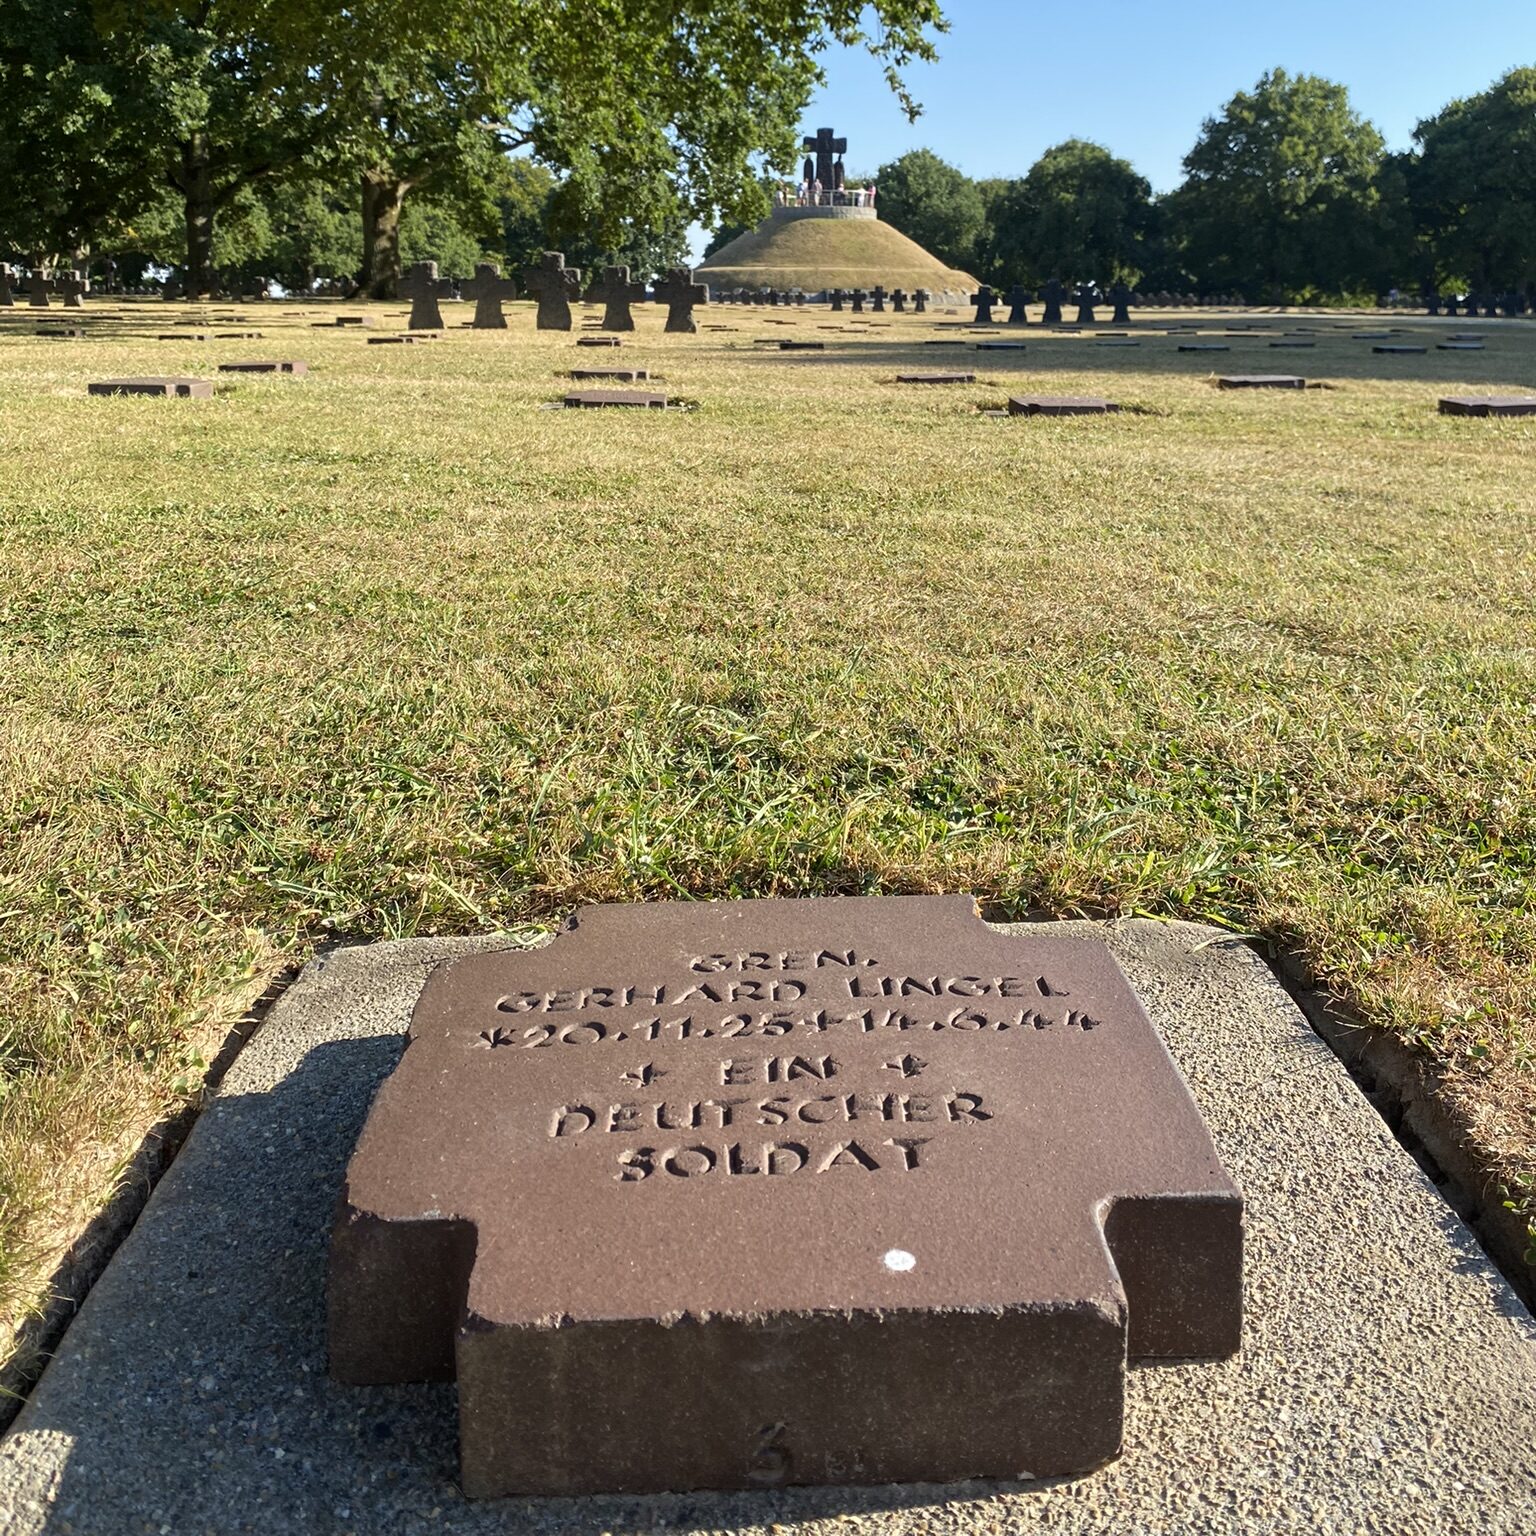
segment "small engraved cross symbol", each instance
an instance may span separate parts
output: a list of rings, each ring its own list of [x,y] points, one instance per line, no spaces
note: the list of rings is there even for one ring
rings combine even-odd
[[[648,1086],[666,1073],[662,1069],[657,1068],[652,1064],[647,1063],[641,1067],[624,1072],[622,1076],[624,1081],[638,1087]]]
[[[474,1048],[487,1049],[492,1049],[502,1046],[510,1046],[516,1044],[514,1034],[499,1026],[491,1030],[481,1031],[474,1043]]]
[[[927,1065],[926,1061],[908,1053],[899,1059],[884,1064],[885,1069],[898,1071],[903,1078],[908,1078],[920,1075]]]

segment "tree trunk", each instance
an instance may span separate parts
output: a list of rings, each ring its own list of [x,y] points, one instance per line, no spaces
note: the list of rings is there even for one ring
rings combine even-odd
[[[214,228],[214,202],[207,140],[204,134],[195,131],[182,145],[180,186],[183,194],[186,248],[186,273],[184,293],[187,298],[203,297],[213,291],[212,251]]]
[[[363,250],[360,285],[370,298],[391,299],[395,297],[401,273],[399,226],[403,200],[410,184],[383,170],[370,170],[362,175]]]

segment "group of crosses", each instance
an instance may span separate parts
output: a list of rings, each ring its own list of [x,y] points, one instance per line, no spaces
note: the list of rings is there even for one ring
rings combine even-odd
[[[51,274],[42,268],[31,268],[23,274],[4,264],[0,264],[0,307],[12,307],[16,302],[15,296],[18,291],[26,295],[28,305],[37,308],[51,307],[50,295],[59,294],[65,308],[82,308],[84,296],[89,292],[89,282],[84,273],[77,269],[68,269]]]
[[[1006,304],[1009,308],[1006,324],[1019,325],[1028,324],[1027,306],[1036,296],[1020,285],[1015,285],[1004,297],[984,283],[970,301],[976,310],[976,324],[994,324],[993,307]],[[1042,325],[1064,324],[1063,305],[1068,296],[1065,288],[1057,279],[1052,279],[1043,286],[1039,297],[1044,306]],[[1092,284],[1081,284],[1073,295],[1078,306],[1075,324],[1091,325],[1096,323],[1095,305],[1101,300]],[[1123,282],[1115,285],[1106,297],[1113,306],[1112,324],[1130,324],[1130,307],[1136,297]]]
[[[636,329],[630,305],[649,300],[668,305],[665,332],[688,334],[697,332],[692,308],[707,301],[708,291],[687,268],[672,268],[648,290],[644,282],[632,282],[628,266],[606,266],[582,294],[580,269],[566,267],[562,253],[545,252],[539,265],[522,268],[522,288],[537,301],[536,329],[569,331],[572,327],[571,301],[583,299],[605,304],[602,330],[629,331]],[[472,329],[506,329],[507,323],[501,304],[517,296],[518,284],[494,263],[480,263],[473,279],[462,285],[461,292],[476,303]],[[400,284],[400,293],[412,301],[409,330],[438,330],[444,327],[438,300],[451,294],[454,284],[439,276],[436,262],[417,262]]]

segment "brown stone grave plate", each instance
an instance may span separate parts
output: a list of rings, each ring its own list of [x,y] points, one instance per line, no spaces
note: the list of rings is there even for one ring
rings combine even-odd
[[[569,408],[633,407],[666,408],[667,396],[663,393],[640,391],[574,391],[564,396],[564,405]]]
[[[1437,350],[1460,351],[1482,351],[1486,349],[1482,342],[1454,342],[1437,342]]]
[[[969,897],[914,897],[659,904],[582,910],[548,948],[464,957],[432,973],[415,1011],[404,1057],[378,1093],[350,1164],[332,1236],[328,1302],[331,1372],[355,1384],[458,1378],[463,1486],[472,1497],[1067,1475],[1100,1465],[1121,1447],[1124,1358],[1217,1356],[1234,1352],[1240,1338],[1242,1206],[1178,1072],[1107,948],[1094,940],[1000,935],[979,921]]]
[[[1189,353],[1212,352],[1227,352],[1231,350],[1229,345],[1225,343],[1180,343],[1177,348],[1178,352]]]
[[[1443,397],[1439,403],[1440,414],[1466,416],[1504,416],[1508,417],[1536,415],[1536,396],[1484,396],[1480,397]]]
[[[1351,333],[1351,339],[1358,340],[1386,340],[1394,333],[1389,330],[1379,330],[1375,331],[1360,331]]]
[[[1285,375],[1229,375],[1217,377],[1218,387],[1225,389],[1252,388],[1270,388],[1303,389],[1306,382],[1304,378]]]
[[[1396,355],[1419,355],[1427,353],[1427,346],[1395,344],[1377,345],[1372,347],[1373,354]]]
[[[937,385],[975,382],[976,375],[971,372],[951,372],[947,373],[896,374],[895,382],[904,384]]]
[[[922,341],[923,346],[956,346],[961,347],[973,345],[959,338],[929,338]],[[977,348],[988,344],[982,343],[976,343]]]
[[[1020,341],[990,341],[974,343],[975,349],[979,351],[1004,351],[1027,350],[1027,343]],[[944,345],[949,343],[925,341],[925,345]]]
[[[132,395],[170,396],[185,398],[211,398],[213,394],[213,381],[199,378],[166,376],[114,379],[90,382],[87,393],[97,396]]]
[[[1010,397],[1008,404],[1009,413],[1013,415],[1043,416],[1059,416],[1112,413],[1119,410],[1119,405],[1097,397],[1061,397],[1026,396],[1022,397]]]
[[[569,370],[569,377],[574,380],[613,380],[627,382],[635,382],[649,379],[648,370],[643,368],[614,368],[576,368]]]
[[[439,333],[419,333],[404,333],[396,335],[366,338],[366,345],[400,344],[408,345],[439,340]]]
[[[307,375],[308,370],[307,362],[299,360],[260,360],[225,363],[218,365],[220,372],[284,373],[299,376]]]
[[[83,339],[87,333],[85,329],[80,327],[37,327],[34,333],[38,337],[58,339]]]
[[[778,341],[778,346],[781,351],[820,351],[825,350],[825,343],[821,341],[782,339]]]
[[[1272,340],[1268,344],[1271,349],[1310,349],[1315,348],[1316,342],[1309,340]]]
[[[155,339],[162,341],[205,341],[209,339],[209,333],[203,332],[178,332],[174,333],[159,333]]]
[[[621,339],[613,336],[582,336],[577,339],[576,345],[582,347],[617,347],[621,345]]]

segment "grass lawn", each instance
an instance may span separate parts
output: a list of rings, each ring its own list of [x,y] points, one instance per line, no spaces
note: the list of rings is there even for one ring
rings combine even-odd
[[[321,942],[552,924],[579,902],[835,892],[977,891],[1001,915],[1163,913],[1215,922],[1293,949],[1380,1027],[1401,1032],[1442,1066],[1445,1096],[1476,1140],[1485,1167],[1517,1193],[1536,1175],[1536,1037],[1527,1021],[1536,966],[1536,423],[1441,419],[1446,387],[1532,392],[1536,329],[1521,322],[1423,322],[1432,350],[1420,357],[1373,356],[1370,343],[1328,328],[1314,351],[1234,339],[1231,354],[1182,354],[1147,334],[1135,350],[1028,331],[1025,354],[921,346],[946,316],[891,317],[855,332],[823,310],[708,309],[699,319],[736,328],[665,338],[653,309],[618,353],[532,330],[531,305],[514,305],[509,333],[469,333],[414,347],[371,346],[279,303],[241,309],[265,340],[154,341],[186,307],[156,303],[93,322],[102,340],[32,336],[36,315],[0,311],[0,1321],[33,1308],[62,1248],[113,1184],[146,1128],[195,1085],[206,1053],[282,963]],[[544,411],[562,392],[561,369],[625,361],[661,374],[690,412]],[[1012,391],[1106,394],[1135,409],[1109,419],[995,420],[980,414]],[[221,380],[213,401],[86,398],[91,378],[171,371]],[[1217,392],[1210,373],[1299,371],[1331,385],[1303,392]],[[213,374],[215,361],[288,355],[309,361],[309,378]],[[896,386],[898,368],[974,368],[978,381],[951,387]],[[1433,337],[1461,328],[1488,334],[1483,354],[1433,351]],[[754,347],[755,336],[804,334],[828,342],[825,354]]]

